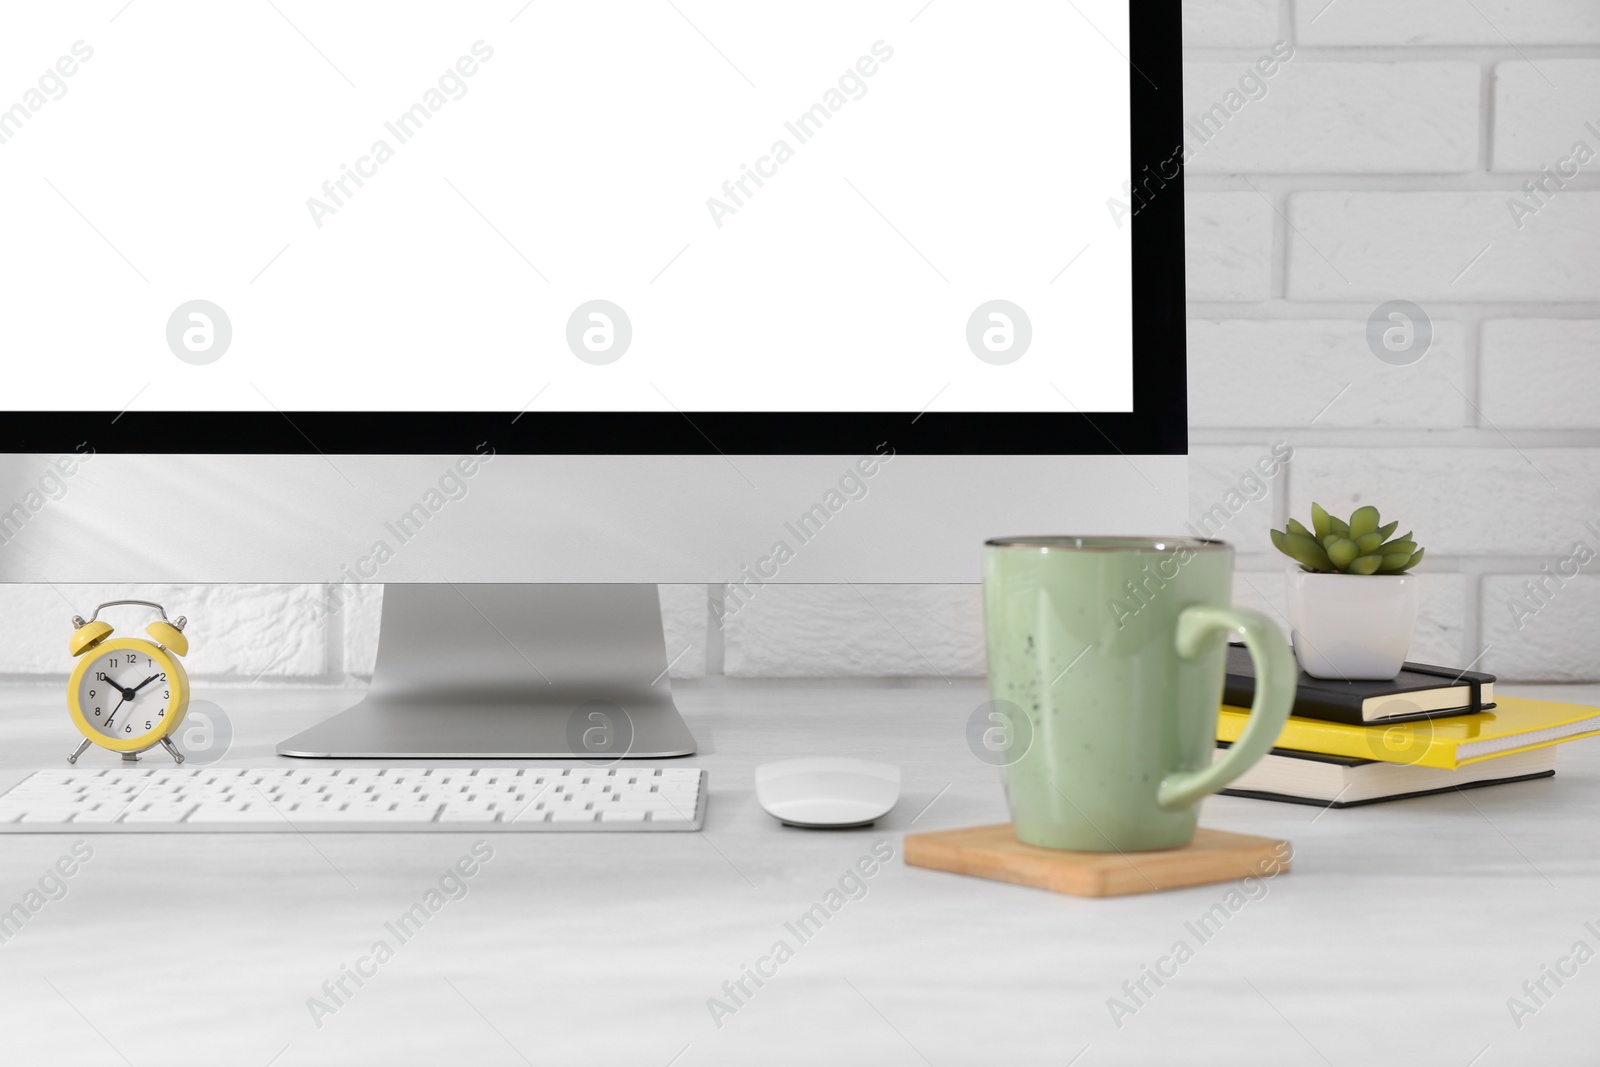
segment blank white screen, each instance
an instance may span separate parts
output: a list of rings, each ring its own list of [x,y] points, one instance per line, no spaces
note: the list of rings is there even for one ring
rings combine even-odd
[[[57,4],[17,10],[0,47],[0,108],[22,106],[0,142],[0,188],[11,208],[0,275],[5,295],[6,408],[92,410],[407,410],[1006,411],[1131,411],[1131,227],[1107,211],[1128,176],[1127,4],[1107,0],[897,3],[616,0],[604,3],[315,5],[134,4],[111,21]],[[232,322],[230,349],[213,363],[193,367],[167,350],[167,317],[195,297],[216,302]],[[595,297],[619,304],[633,325],[629,350],[605,367],[580,361],[566,346],[568,316]],[[968,316],[993,298],[1015,302],[1032,321],[1028,352],[1003,367],[979,360],[967,345]],[[80,40],[94,53],[36,95],[39,79]],[[815,104],[829,116],[804,142],[788,126]],[[388,126],[418,103],[428,115],[403,143]],[[360,165],[370,174],[335,200],[322,187]],[[733,199],[723,188],[760,163],[769,175]],[[382,140],[393,158],[361,164]],[[708,199],[736,208],[716,224]],[[309,198],[337,209],[314,222]]]

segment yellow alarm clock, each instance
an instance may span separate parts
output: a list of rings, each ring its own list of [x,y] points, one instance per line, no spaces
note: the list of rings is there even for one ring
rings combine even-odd
[[[67,700],[73,722],[85,739],[68,759],[73,764],[92,743],[121,754],[124,760],[138,760],[138,754],[159,744],[180,764],[185,760],[169,738],[182,722],[189,704],[189,682],[180,657],[188,653],[188,641],[182,632],[187,620],[181,616],[169,621],[161,604],[140,600],[116,600],[99,604],[88,621],[74,615],[68,652],[79,659],[68,683]],[[112,626],[97,619],[100,610],[118,605],[140,605],[155,608],[162,618],[145,628],[150,640],[133,637],[112,638]]]

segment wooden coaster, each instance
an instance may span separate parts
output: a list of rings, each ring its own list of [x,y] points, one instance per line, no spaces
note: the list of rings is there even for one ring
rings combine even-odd
[[[1040,848],[1017,841],[1009,823],[989,826],[910,835],[904,837],[904,862],[911,865],[997,880],[1083,897],[1110,897],[1236,880],[1249,875],[1270,876],[1289,870],[1289,843],[1270,838],[1199,828],[1191,844],[1176,849],[1127,853],[1080,852]]]

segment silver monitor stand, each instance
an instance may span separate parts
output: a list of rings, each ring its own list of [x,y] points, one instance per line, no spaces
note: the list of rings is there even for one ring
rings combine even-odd
[[[672,699],[657,587],[653,585],[601,584],[443,584],[386,584],[382,610],[379,648],[371,690],[360,703],[278,744],[281,755],[324,758],[508,758],[577,757],[604,760],[687,756],[695,752],[695,742]]]

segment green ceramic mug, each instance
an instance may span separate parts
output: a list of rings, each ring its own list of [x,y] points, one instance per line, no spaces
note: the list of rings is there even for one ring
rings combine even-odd
[[[991,717],[1014,717],[1002,774],[1016,837],[1029,845],[1083,851],[1137,851],[1180,847],[1193,839],[1201,799],[1237,778],[1273,746],[1292,707],[1297,674],[1293,653],[1277,627],[1261,614],[1230,606],[1233,553],[1228,544],[1190,538],[1044,537],[991,540],[986,544],[984,602]],[[1222,686],[1226,637],[1242,636],[1256,665],[1257,685],[1251,719],[1242,737],[1214,763],[1216,724]]]

